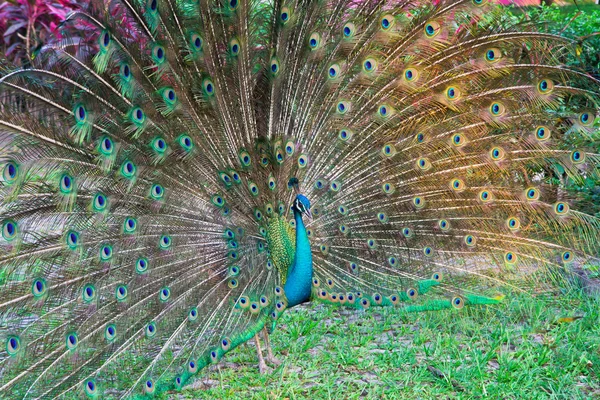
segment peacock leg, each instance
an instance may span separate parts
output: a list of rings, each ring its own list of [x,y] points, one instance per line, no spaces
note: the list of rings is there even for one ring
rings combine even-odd
[[[266,360],[275,365],[281,365],[282,362],[276,358],[273,354],[270,344],[269,336],[268,331],[266,325],[263,329],[263,334],[265,342],[265,346],[267,350],[267,355]]]
[[[256,345],[257,352],[259,364],[259,370],[261,374],[269,373],[270,369],[271,368],[267,367],[267,366],[263,357],[258,335],[258,333],[256,333],[254,337]]]

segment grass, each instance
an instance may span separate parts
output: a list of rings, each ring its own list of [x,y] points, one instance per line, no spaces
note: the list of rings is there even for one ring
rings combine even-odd
[[[492,398],[567,398],[572,399],[600,397],[600,304],[596,299],[574,291],[557,297],[532,298],[524,295],[506,299],[502,305],[420,314],[403,314],[393,309],[374,309],[359,311],[330,307],[319,304],[299,307],[288,311],[271,337],[275,353],[284,363],[267,375],[259,375],[254,347],[246,344],[228,355],[220,364],[206,371],[198,381],[180,392],[164,394],[161,398],[178,399],[367,399]],[[559,318],[582,317],[571,322],[560,322]]]

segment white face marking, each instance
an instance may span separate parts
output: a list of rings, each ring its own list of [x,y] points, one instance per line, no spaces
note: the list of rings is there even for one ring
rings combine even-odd
[[[305,208],[303,203],[298,199],[296,199],[295,202],[295,208],[299,210],[302,214],[303,213],[305,212]]]

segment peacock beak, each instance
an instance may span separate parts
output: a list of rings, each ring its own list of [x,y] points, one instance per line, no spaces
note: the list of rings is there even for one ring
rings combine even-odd
[[[312,220],[312,214],[309,209],[305,209],[304,214],[309,218],[307,219]]]

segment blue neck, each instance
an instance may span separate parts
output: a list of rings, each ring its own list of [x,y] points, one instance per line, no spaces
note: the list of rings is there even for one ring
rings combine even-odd
[[[292,307],[309,300],[311,294],[313,266],[312,265],[312,255],[310,245],[305,227],[303,222],[301,213],[294,209],[294,215],[296,226],[296,250],[293,263],[289,270],[284,289],[288,302],[288,307]]]

